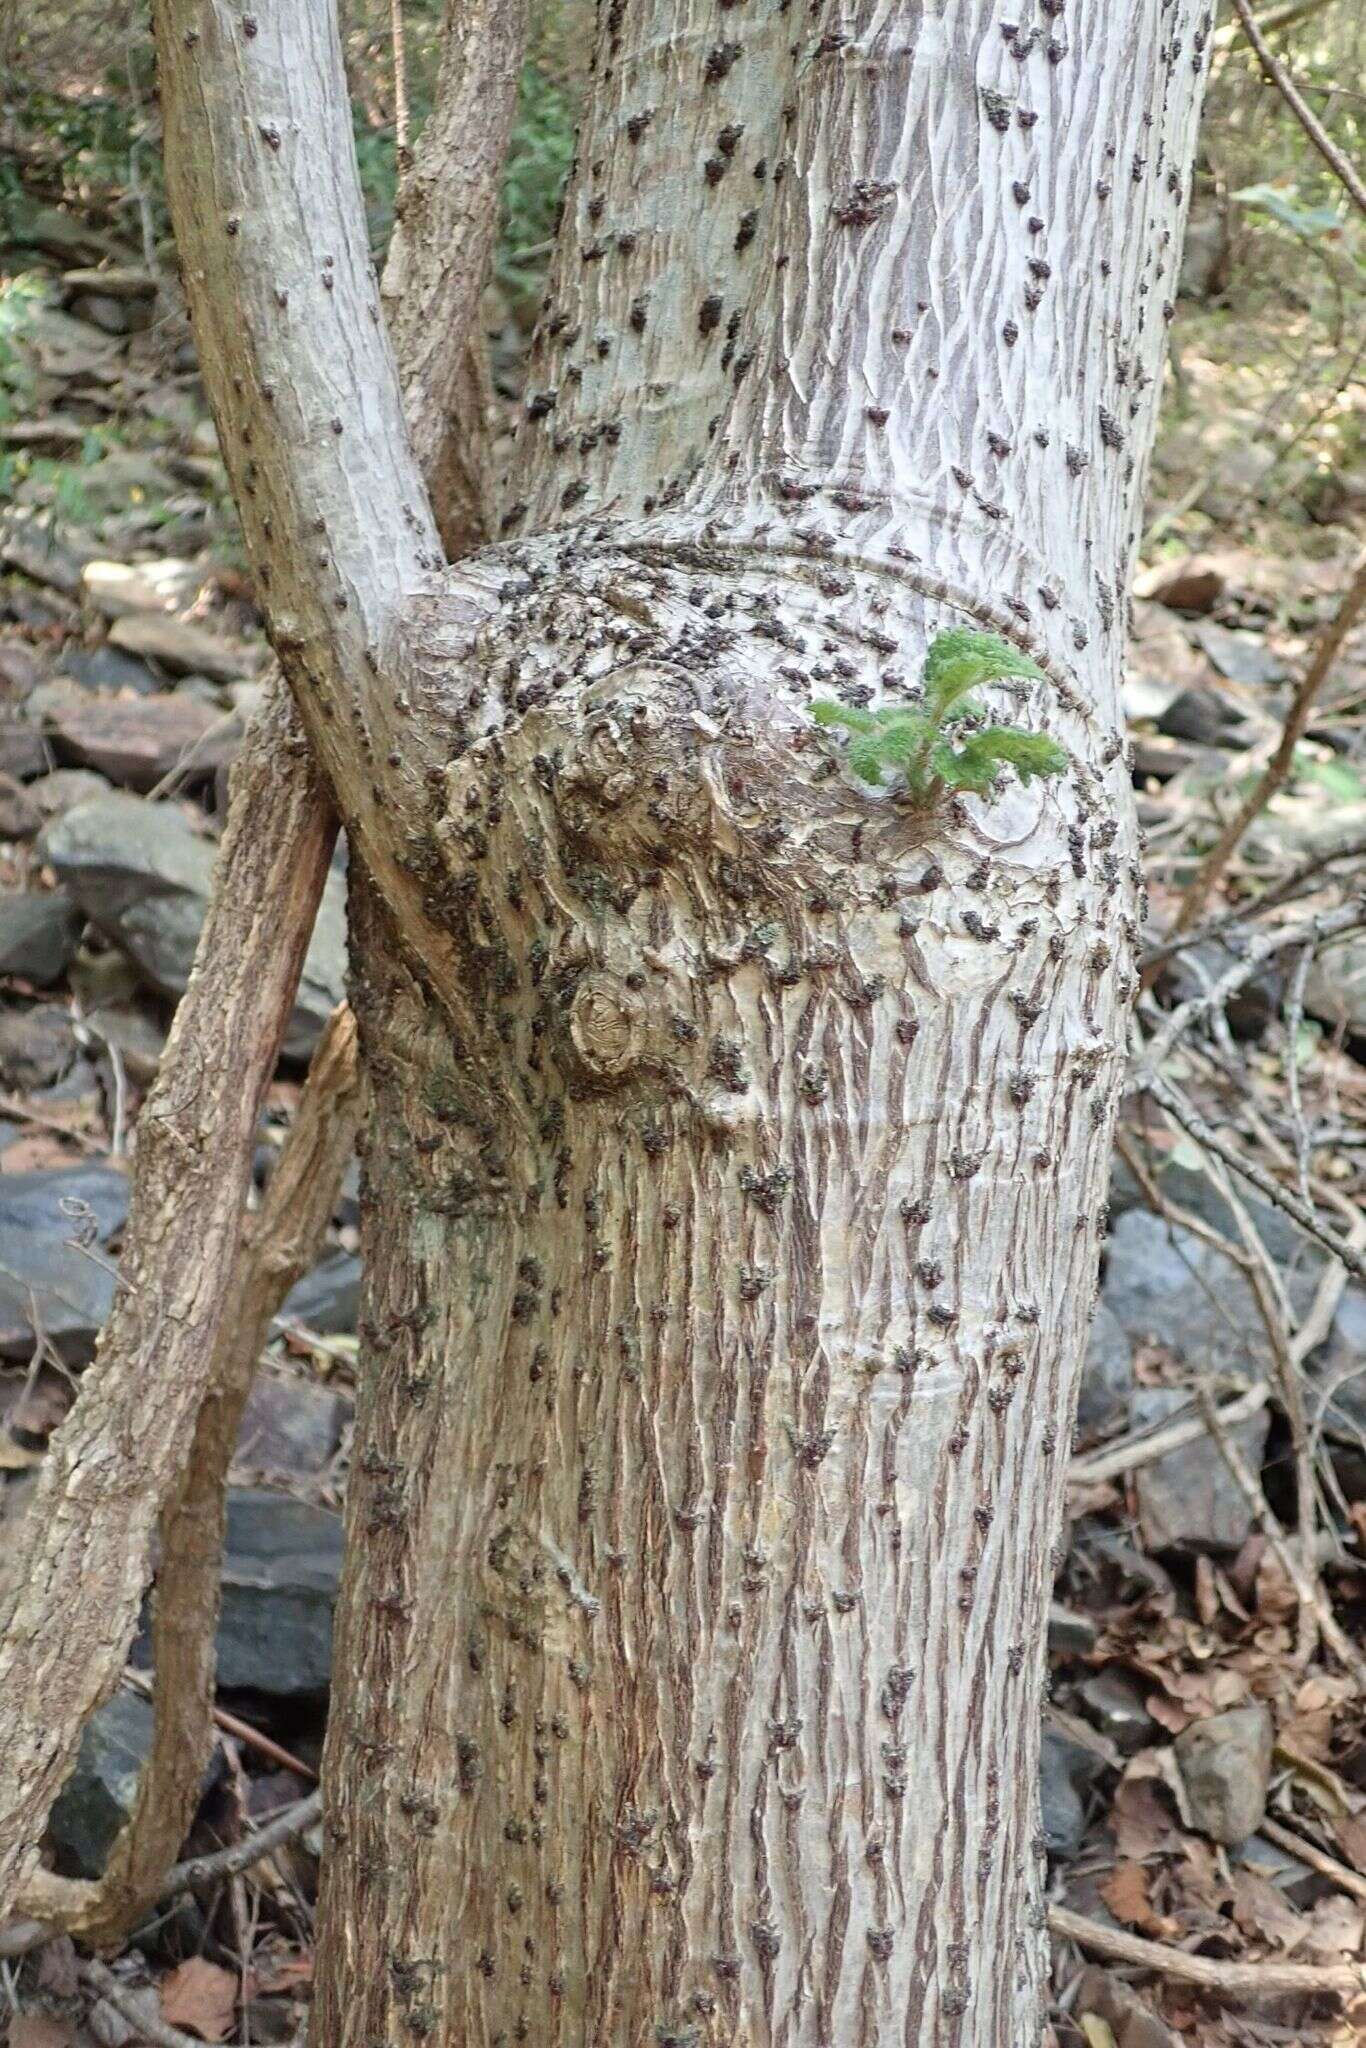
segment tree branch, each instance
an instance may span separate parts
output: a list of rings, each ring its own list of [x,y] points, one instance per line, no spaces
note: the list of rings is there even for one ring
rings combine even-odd
[[[404,811],[419,800],[420,775],[399,772],[412,744],[391,674],[398,620],[445,560],[403,418],[398,373],[384,327],[368,244],[333,0],[306,0],[245,15],[227,0],[155,0],[154,13],[165,136],[166,185],[202,369],[272,639],[344,818],[374,868],[385,871]]]
[[[265,1088],[275,1065],[331,853],[335,824],[311,774],[279,775],[281,754],[304,745],[285,703],[273,702],[254,727],[233,776],[237,792],[194,970],[142,1116],[120,1292],[74,1407],[52,1442],[18,1539],[11,1591],[0,1617],[0,1911],[31,1867],[51,1803],[72,1765],[84,1721],[118,1681],[146,1582],[153,1529],[174,1478],[184,1467],[239,1271],[240,1224]]]
[[[415,454],[432,494],[443,539],[453,558],[490,537],[495,522],[487,440],[488,382],[478,316],[498,219],[498,193],[526,35],[526,0],[448,0],[442,27],[442,53],[434,107],[424,127],[414,161],[400,180],[394,228],[381,293],[400,368],[404,409]]]
[[[1244,834],[1290,777],[1295,751],[1307,727],[1316,699],[1343,645],[1366,604],[1366,549],[1357,558],[1349,586],[1334,616],[1321,635],[1292,701],[1275,754],[1268,766],[1204,860],[1181,902],[1175,926],[1178,935],[1197,923]]]
[[[216,1638],[224,1532],[226,1478],[260,1354],[284,1295],[315,1259],[356,1141],[361,1097],[354,1017],[345,1005],[335,1011],[313,1059],[298,1109],[260,1210],[245,1225],[234,1314],[221,1322],[183,1487],[162,1513],[159,1535],[160,1562],[153,1606],[154,1726],[151,1753],[141,1776],[134,1808],[97,1881],[73,1884],[37,1872],[18,1899],[19,1910],[101,1946],[117,1943],[155,1901],[193,1816],[212,1737]]]
[[[1366,215],[1366,185],[1350,161],[1332,140],[1301,94],[1285,68],[1271,51],[1248,0],[1231,0],[1234,10],[1266,76],[1277,88],[1308,137],[1343,186],[1359,211]]]

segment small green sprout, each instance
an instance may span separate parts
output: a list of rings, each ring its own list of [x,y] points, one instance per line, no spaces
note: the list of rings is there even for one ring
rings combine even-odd
[[[812,713],[819,725],[843,727],[851,735],[845,760],[850,771],[868,784],[881,785],[889,771],[900,775],[912,799],[928,804],[949,790],[989,794],[1002,768],[1011,767],[1022,784],[1062,773],[1069,763],[1065,750],[1048,737],[1007,725],[987,725],[958,737],[952,729],[984,714],[968,692],[981,685],[1005,679],[1043,680],[1043,670],[999,636],[964,628],[937,635],[929,649],[923,669],[923,699],[919,706],[887,705],[870,712],[823,698],[812,703]]]

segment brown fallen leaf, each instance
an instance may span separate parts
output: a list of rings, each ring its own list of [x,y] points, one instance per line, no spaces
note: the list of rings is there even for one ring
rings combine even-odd
[[[1177,1931],[1175,1923],[1155,1911],[1150,1901],[1148,1872],[1140,1862],[1123,1860],[1113,1869],[1100,1888],[1102,1897],[1117,1920],[1153,1937],[1165,1939]]]
[[[9,2024],[8,2043],[10,2048],[78,2048],[78,2036],[68,2025],[45,2014],[19,2012],[12,2017]]]
[[[186,2029],[205,2041],[218,2042],[227,2038],[234,2028],[237,2002],[237,1981],[232,1974],[202,1958],[191,1958],[179,1966],[160,1982],[159,1991],[162,2016],[168,2024]]]

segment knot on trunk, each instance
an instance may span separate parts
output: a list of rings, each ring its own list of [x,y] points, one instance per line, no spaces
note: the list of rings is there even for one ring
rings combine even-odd
[[[639,1066],[646,1047],[646,1008],[642,997],[609,973],[587,973],[578,984],[570,1007],[568,1029],[569,1040],[584,1078],[599,1086],[623,1080]]]

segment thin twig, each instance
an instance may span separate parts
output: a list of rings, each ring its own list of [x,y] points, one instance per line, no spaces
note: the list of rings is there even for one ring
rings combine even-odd
[[[411,166],[410,135],[410,110],[405,31],[402,0],[391,0],[391,30],[393,61],[396,153],[400,175]]]
[[[1356,560],[1348,588],[1335,614],[1321,634],[1291,704],[1275,754],[1256,784],[1205,858],[1186,892],[1175,920],[1178,933],[1198,922],[1210,897],[1247,830],[1289,778],[1295,751],[1306,729],[1319,692],[1341,648],[1366,603],[1366,548]],[[1245,24],[1251,19],[1244,0],[1233,0]]]
[[[105,1965],[92,1957],[80,1965],[82,1981],[110,2004],[133,2029],[135,2037],[161,2048],[201,2048],[201,2044],[194,2038],[170,2026],[158,2017],[151,2016],[137,1996]]]
[[[1210,1433],[1230,1473],[1243,1495],[1255,1521],[1301,1601],[1315,1608],[1324,1642],[1359,1687],[1366,1688],[1366,1659],[1340,1626],[1319,1584],[1307,1576],[1274,1511],[1270,1507],[1259,1481],[1224,1427],[1206,1389],[1197,1385],[1195,1391]]]
[[[1366,1901],[1366,1877],[1345,1865],[1296,1831],[1267,1815],[1259,1825],[1258,1833],[1296,1857],[1310,1868],[1327,1877],[1341,1890],[1362,1901]]]
[[[1359,861],[1366,853],[1366,837],[1350,837],[1334,847],[1318,852],[1266,890],[1253,901],[1223,912],[1199,926],[1172,936],[1143,953],[1140,963],[1145,972],[1164,964],[1169,958],[1223,936],[1294,897],[1307,882],[1340,860]]]
[[[1195,1413],[1179,1416],[1160,1428],[1129,1436],[1101,1450],[1070,1461],[1067,1483],[1092,1485],[1135,1471],[1205,1436],[1209,1429],[1203,1416]],[[1224,1428],[1235,1429],[1265,1408],[1271,1395],[1267,1382],[1261,1380],[1217,1412]]]
[[[1253,936],[1244,955],[1199,995],[1187,999],[1170,1012],[1144,1048],[1144,1062],[1155,1069],[1164,1066],[1178,1038],[1198,1019],[1224,1007],[1230,996],[1253,979],[1269,958],[1294,946],[1316,947],[1366,926],[1366,902],[1359,898],[1294,925],[1287,925]]]
[[[1366,1282],[1366,1257],[1317,1217],[1314,1211],[1222,1136],[1200,1114],[1175,1085],[1153,1072],[1140,1081],[1140,1090],[1151,1095],[1195,1141],[1232,1168],[1290,1216],[1309,1235],[1324,1246],[1356,1277]]]
[[[223,1878],[239,1876],[309,1828],[322,1816],[322,1793],[315,1792],[290,1807],[241,1842],[173,1866],[167,1874],[157,1903],[167,1903],[186,1890],[200,1892]],[[0,1959],[15,1958],[50,1939],[62,1930],[52,1924],[22,1918],[0,1928]]]
[[[1257,2002],[1293,1995],[1355,1997],[1366,1991],[1366,1967],[1351,1963],[1317,1966],[1274,1962],[1240,1963],[1199,1956],[1109,1927],[1063,1907],[1053,1906],[1047,1911],[1050,1932],[1108,1960],[1124,1963],[1231,1998]]]
[[[1247,0],[1231,0],[1245,34],[1266,75],[1278,89],[1313,145],[1336,175],[1359,210],[1366,215],[1366,185],[1350,161],[1332,140],[1299,91],[1283,65],[1270,49]]]

